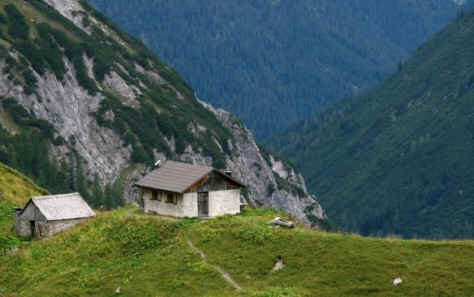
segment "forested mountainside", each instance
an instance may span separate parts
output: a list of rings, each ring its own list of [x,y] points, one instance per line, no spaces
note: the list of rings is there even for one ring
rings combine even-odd
[[[369,234],[398,234],[409,237],[452,238],[474,238],[474,42],[474,10],[458,17],[455,21],[421,48],[401,67],[400,71],[368,94],[336,106],[322,114],[293,127],[290,132],[272,141],[272,148],[279,148],[305,174],[311,190],[317,190],[321,201],[331,218],[347,230]]]
[[[53,193],[78,191],[95,207],[112,208],[135,199],[137,194],[131,186],[138,178],[150,170],[157,160],[172,159],[199,163],[232,170],[235,177],[242,180],[248,187],[242,192],[251,205],[268,206],[287,211],[307,225],[317,225],[325,216],[315,198],[308,194],[302,177],[286,162],[263,151],[256,145],[252,133],[234,116],[222,110],[217,110],[197,99],[194,92],[176,72],[164,64],[141,43],[123,32],[83,0],[38,0],[24,1],[2,0],[0,7],[0,161],[20,170]]]
[[[390,1],[368,0],[362,1],[344,0],[340,1],[326,0],[322,1],[306,0],[295,1],[267,0],[194,0],[172,1],[140,0],[89,0],[98,8],[133,35],[144,41],[169,64],[176,68],[204,99],[217,107],[221,107],[235,114],[256,133],[258,139],[279,132],[337,99],[357,94],[383,80],[419,45],[449,22],[464,5],[470,5],[471,1],[433,0],[396,0]]]

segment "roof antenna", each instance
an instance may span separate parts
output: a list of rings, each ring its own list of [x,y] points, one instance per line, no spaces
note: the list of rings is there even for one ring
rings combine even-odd
[[[159,167],[160,163],[161,163],[161,159],[159,159],[156,163],[155,161],[154,167]]]

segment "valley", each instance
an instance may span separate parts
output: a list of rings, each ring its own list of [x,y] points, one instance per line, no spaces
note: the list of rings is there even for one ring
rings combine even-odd
[[[354,1],[350,0],[330,1],[301,0],[297,2],[265,0],[242,0],[237,2],[232,0],[185,0],[180,2],[144,0],[129,1],[121,0],[91,0],[92,4],[128,32],[141,40],[181,74],[205,101],[219,108],[223,108],[238,116],[255,134],[259,141],[286,130],[291,125],[346,97],[356,96],[380,83],[396,70],[399,64],[408,58],[416,48],[453,20],[460,11],[472,5],[473,1],[429,0],[420,1],[404,0],[381,1],[375,0]]]
[[[474,170],[474,125],[474,64],[473,47],[474,11],[470,10],[457,18],[454,22],[417,50],[414,55],[401,66],[399,71],[367,94],[342,102],[315,116],[294,126],[289,132],[272,140],[268,145],[290,159],[303,173],[307,179],[310,190],[317,193],[330,218],[345,230],[366,235],[381,235],[396,234],[409,238],[472,238],[474,234]]]
[[[208,296],[277,297],[348,296],[474,297],[474,91],[474,12],[471,1],[306,1],[182,1],[179,6],[173,1],[0,0],[0,297]],[[112,17],[118,26],[96,9],[93,4]],[[88,215],[82,217],[77,202]]]

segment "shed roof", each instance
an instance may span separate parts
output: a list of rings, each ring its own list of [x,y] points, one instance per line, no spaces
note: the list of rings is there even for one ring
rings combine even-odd
[[[134,185],[145,188],[162,190],[179,193],[183,193],[197,182],[209,174],[214,171],[242,187],[244,186],[241,182],[233,178],[218,170],[208,166],[196,165],[173,161],[168,161],[157,169],[151,172]]]
[[[71,194],[54,195],[33,197],[30,201],[35,205],[48,221],[73,219],[86,218],[95,216],[95,213],[84,200],[79,193],[69,193]]]

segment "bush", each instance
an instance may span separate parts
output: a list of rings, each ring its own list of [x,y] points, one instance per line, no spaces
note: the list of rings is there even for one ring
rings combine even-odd
[[[36,88],[37,84],[37,79],[35,75],[30,71],[27,70],[29,69],[24,69],[26,70],[22,72],[25,84],[25,93],[28,94],[32,94]]]
[[[225,157],[222,155],[224,154],[220,154],[215,158],[213,158],[213,160],[212,164],[214,168],[219,169],[225,169],[227,165],[226,166]]]
[[[131,156],[132,161],[138,163],[142,163],[149,164],[153,162],[153,159],[141,145],[135,145],[134,148],[133,152]]]
[[[4,14],[0,13],[0,24],[7,24],[8,21],[7,20],[6,16]]]
[[[54,140],[54,134],[55,130],[53,126],[48,122],[41,119],[37,119],[27,111],[24,107],[19,104],[12,98],[8,98],[2,102],[4,109],[11,115],[15,122],[21,126],[25,126],[38,129],[42,135],[46,137],[49,140]]]
[[[20,244],[20,239],[19,241],[18,237],[10,235],[3,235],[1,236],[0,237],[0,255],[5,252]]]
[[[281,178],[277,173],[273,173],[276,180],[278,187],[279,190],[283,190],[294,195],[298,197],[305,197],[305,193],[303,189],[291,183],[285,179]]]
[[[267,187],[267,193],[270,195],[272,195],[275,191],[276,190],[274,185],[272,184],[274,183],[269,183]]]
[[[47,65],[42,53],[37,47],[36,45],[28,40],[26,41],[19,42],[15,44],[17,50],[30,61],[32,67],[38,74],[42,75],[46,72],[47,68]]]
[[[66,71],[65,66],[63,60],[63,54],[61,50],[57,44],[58,41],[54,37],[54,31],[48,24],[42,23],[37,26],[37,29],[41,38],[38,42],[39,46],[39,50],[43,58],[49,66],[49,67],[56,75],[59,80],[62,80]]]
[[[30,28],[26,22],[24,17],[18,9],[13,4],[9,4],[5,6],[5,12],[7,13],[9,21],[9,27],[8,32],[11,38],[26,40],[29,38],[29,32]]]

